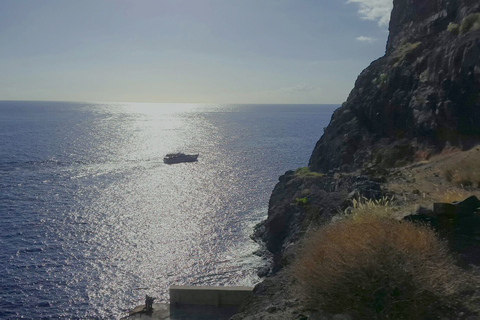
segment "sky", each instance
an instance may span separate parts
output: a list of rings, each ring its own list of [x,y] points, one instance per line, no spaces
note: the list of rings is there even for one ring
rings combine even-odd
[[[198,103],[309,103],[316,104],[341,103],[346,100],[358,75],[374,60],[382,56],[385,51],[392,0],[81,0],[0,0],[0,100],[94,101],[115,102]]]

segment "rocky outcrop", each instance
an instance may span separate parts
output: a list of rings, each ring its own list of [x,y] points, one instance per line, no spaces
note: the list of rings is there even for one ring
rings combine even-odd
[[[466,149],[480,141],[480,13],[480,3],[476,0],[395,0],[389,28],[390,32],[385,56],[375,61],[360,74],[347,100],[333,115],[329,125],[315,147],[309,162],[309,167],[312,171],[325,172],[335,168],[345,171],[352,171],[371,164],[389,167],[402,164],[440,152],[446,148]]]
[[[413,214],[404,217],[404,220],[421,223],[429,225],[436,230],[441,237],[447,240],[451,250],[457,254],[461,263],[465,265],[480,265],[480,215],[478,211],[480,207],[480,201],[476,196],[472,196],[460,202],[446,203],[435,203],[431,209],[421,207]]]
[[[254,238],[263,242],[273,257],[272,271],[275,272],[282,267],[289,264],[298,241],[309,227],[321,225],[329,221],[335,215],[342,211],[349,205],[352,198],[363,196],[370,198],[379,198],[382,194],[379,183],[364,175],[345,175],[331,172],[326,174],[303,174],[291,171],[287,171],[279,180],[272,193],[269,203],[268,219],[256,226]],[[263,274],[267,273],[262,269]]]
[[[326,221],[342,207],[347,199],[346,195],[357,189],[362,196],[374,197],[366,187],[358,188],[359,183],[368,184],[380,181],[384,169],[406,164],[416,159],[426,158],[447,148],[468,148],[480,142],[480,2],[476,0],[395,0],[390,23],[390,31],[385,55],[374,62],[360,74],[346,102],[334,112],[330,123],[315,148],[309,162],[309,170],[325,174],[304,176],[291,171],[280,177],[269,202],[268,219],[256,228],[255,235],[266,243],[267,248],[274,256],[275,265],[280,266],[283,252],[300,237],[313,218],[318,223]],[[359,169],[366,175],[361,176],[345,174]],[[309,201],[303,205],[296,200],[305,198]]]

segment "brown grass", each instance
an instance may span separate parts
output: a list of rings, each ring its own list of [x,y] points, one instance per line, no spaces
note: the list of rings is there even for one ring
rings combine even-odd
[[[362,197],[358,199],[353,199],[351,205],[345,211],[345,215],[343,215],[344,218],[353,219],[361,219],[365,215],[369,216],[384,217],[395,217],[397,212],[400,208],[396,205],[396,201],[395,197],[386,197],[386,196],[379,199],[369,199],[365,197]]]
[[[445,244],[438,239],[434,232],[425,227],[388,218],[363,214],[360,219],[345,219],[328,225],[318,230],[306,239],[302,253],[293,267],[293,273],[307,301],[311,305],[333,313],[349,313],[360,319],[422,319],[425,314],[434,312],[437,303],[447,303],[449,297],[457,293],[461,285],[461,273],[448,253]]]
[[[417,162],[409,166],[397,169],[400,174],[390,177],[390,181],[384,185],[389,194],[396,194],[396,200],[395,217],[399,218],[412,213],[420,206],[432,209],[433,203],[438,202],[446,202],[461,201],[472,195],[474,195],[480,198],[480,188],[473,188],[478,185],[480,166],[480,145],[467,151],[448,152],[444,154],[432,156],[428,162],[424,161]],[[476,168],[471,166],[465,165],[465,162],[475,164],[477,158],[479,164]],[[460,178],[465,175],[468,178]]]
[[[473,192],[462,189],[447,189],[449,190],[438,191],[431,194],[432,199],[436,202],[447,203],[462,201],[471,196],[474,195],[478,197],[478,193],[473,193]]]
[[[458,186],[467,187],[480,187],[480,152],[478,147],[475,152],[468,153],[465,157],[456,163],[451,164],[444,169],[444,175],[447,181],[451,182]]]

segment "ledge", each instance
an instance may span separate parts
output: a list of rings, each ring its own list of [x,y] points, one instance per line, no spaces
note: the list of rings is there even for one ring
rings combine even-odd
[[[220,307],[238,307],[247,298],[252,295],[253,287],[229,287],[207,286],[170,286],[170,303],[172,306],[179,305],[206,305]]]

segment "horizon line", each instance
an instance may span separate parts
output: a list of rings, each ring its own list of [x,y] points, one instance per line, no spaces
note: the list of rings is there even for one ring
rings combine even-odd
[[[149,102],[127,101],[98,101],[86,100],[82,101],[78,100],[43,100],[21,99],[0,99],[0,102],[54,102],[77,103],[108,103],[131,104],[187,104],[210,105],[232,105],[236,104],[241,105],[342,105],[344,102],[338,103],[286,103],[264,102],[257,103],[253,102]]]

